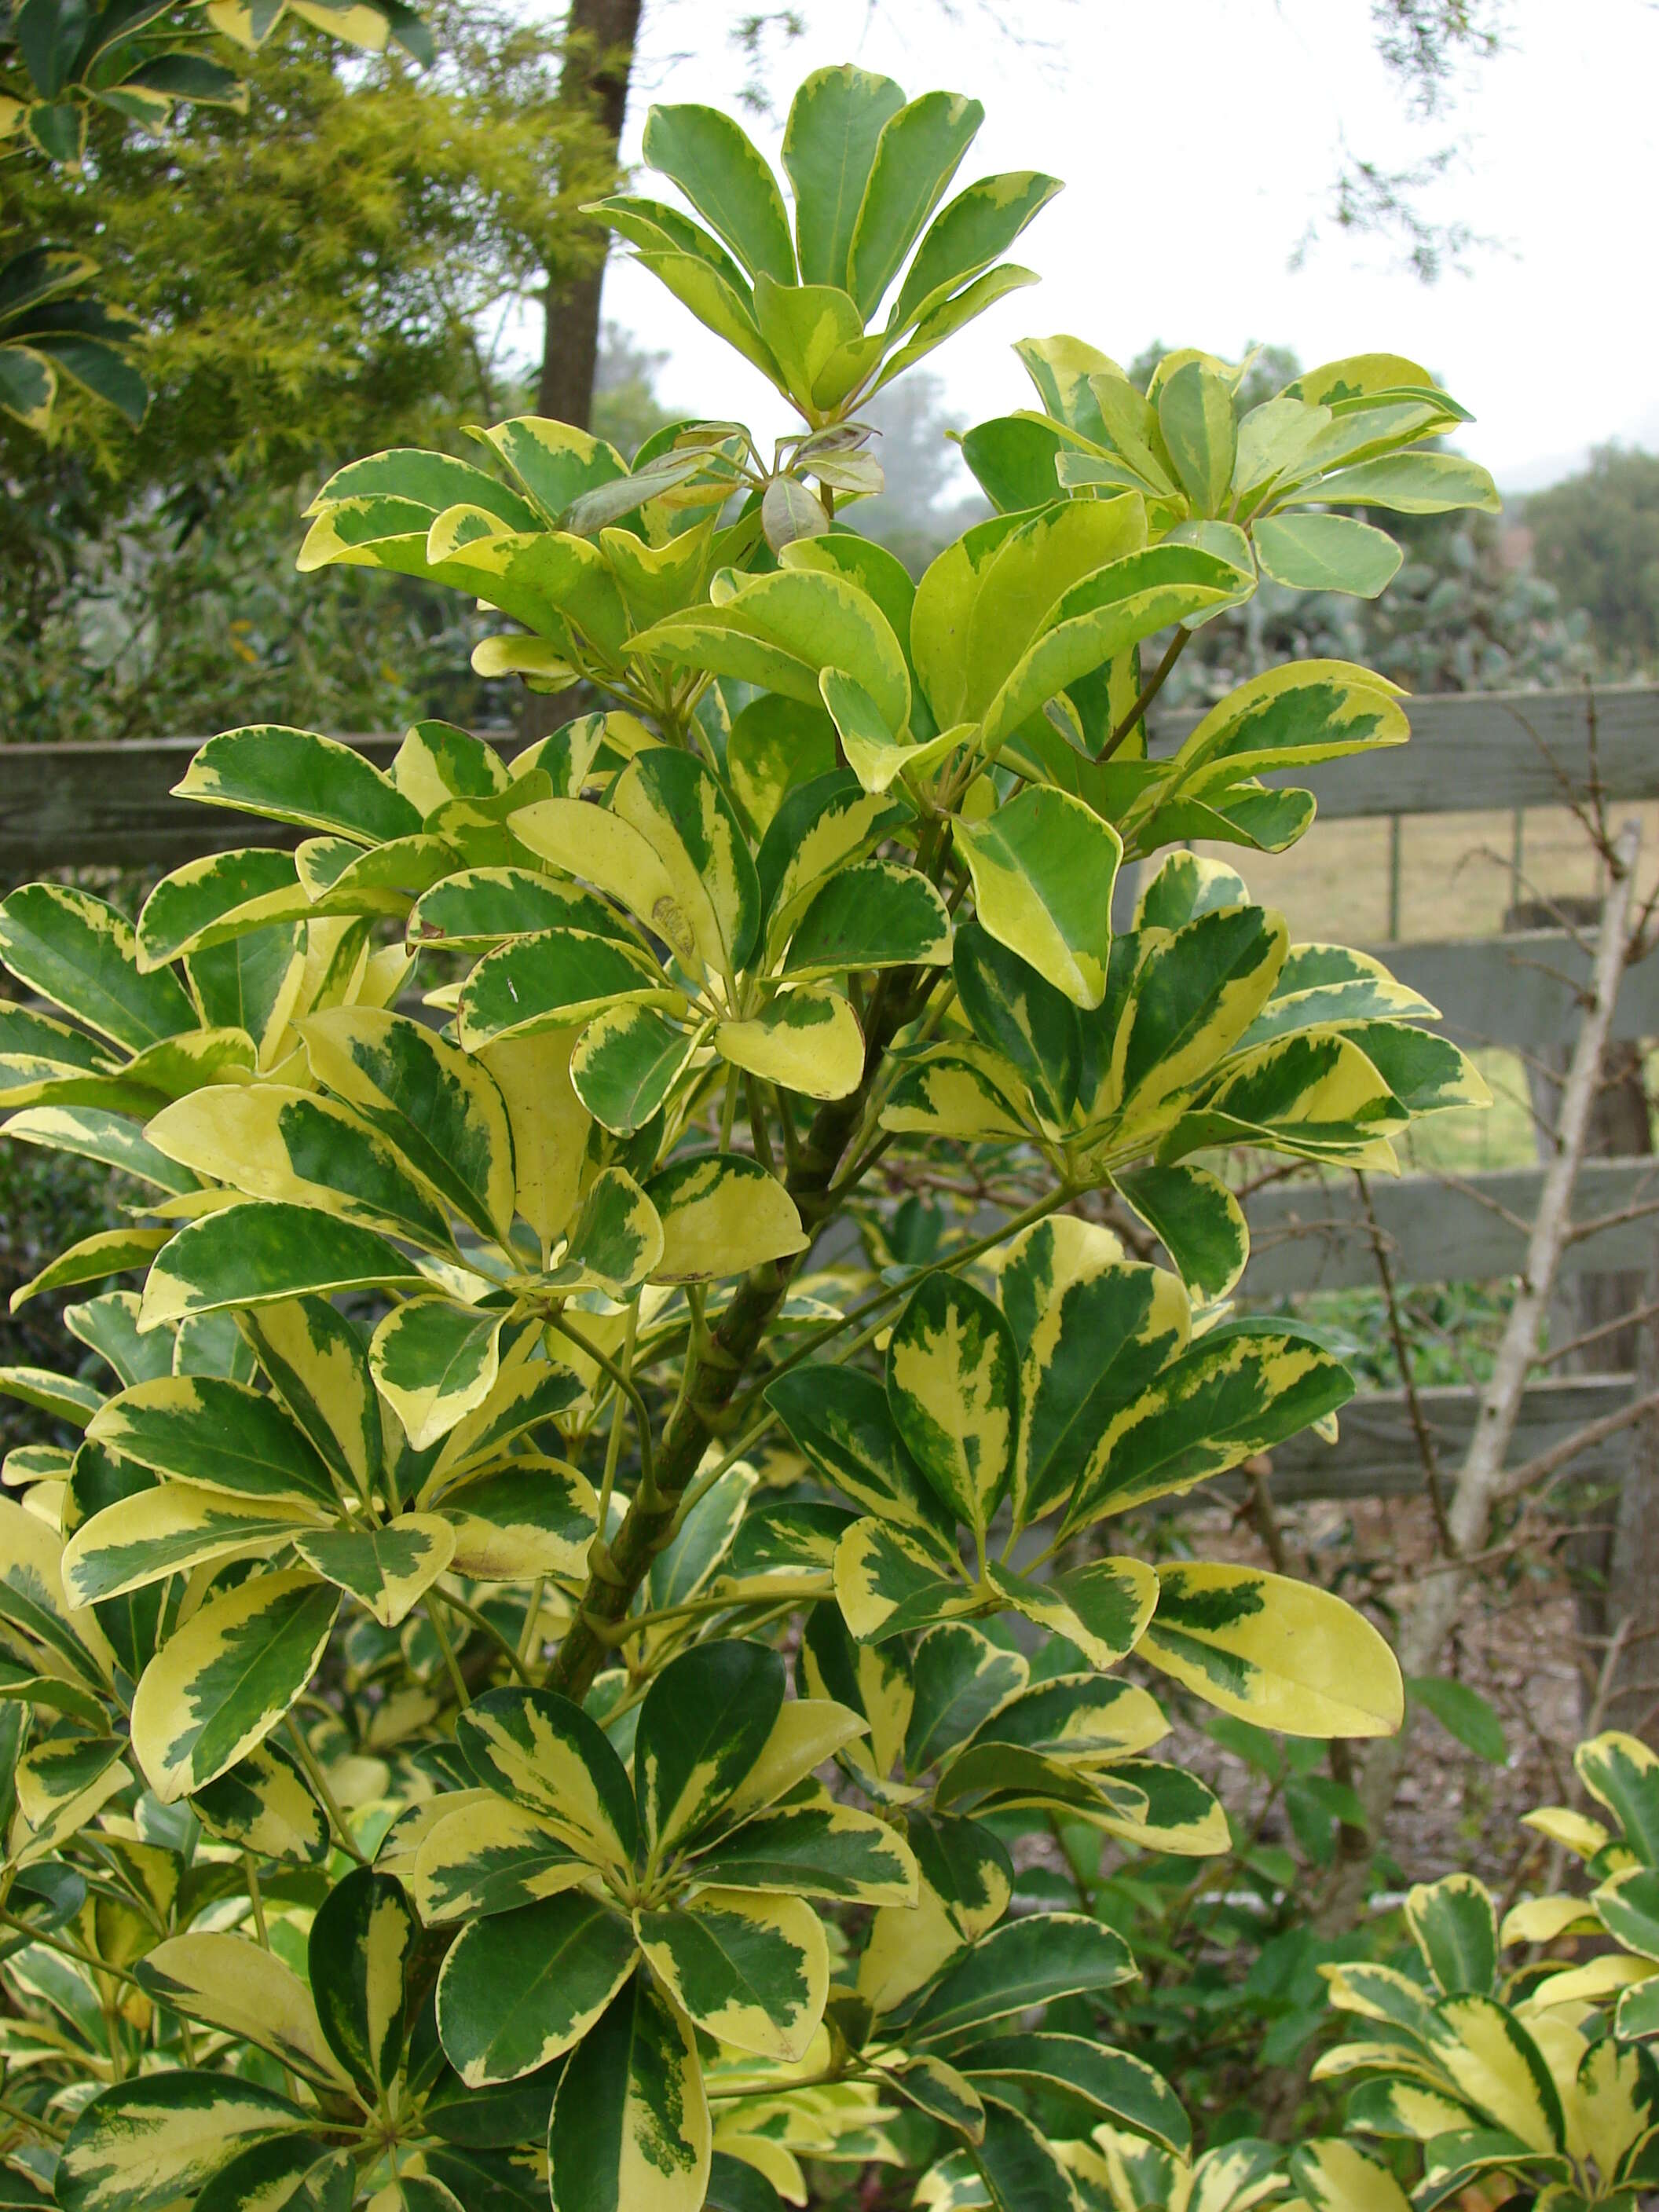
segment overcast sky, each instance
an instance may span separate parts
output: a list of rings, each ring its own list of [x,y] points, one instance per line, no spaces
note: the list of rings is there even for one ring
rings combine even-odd
[[[1511,490],[1549,482],[1580,465],[1591,444],[1617,439],[1659,447],[1659,302],[1651,246],[1658,172],[1659,9],[1645,0],[1516,0],[1509,51],[1469,70],[1452,118],[1415,126],[1371,46],[1368,0],[1054,0],[1015,9],[1056,46],[1018,46],[977,0],[958,0],[954,19],[934,0],[796,0],[807,32],[773,59],[780,118],[749,125],[775,162],[788,88],[811,67],[849,60],[892,75],[912,94],[939,85],[979,97],[988,120],[957,181],[995,169],[1043,167],[1067,184],[1016,249],[1044,282],[1006,301],[934,357],[953,405],[969,421],[1027,404],[1029,387],[1008,346],[1020,335],[1066,331],[1127,362],[1152,339],[1236,356],[1254,339],[1291,344],[1306,364],[1359,350],[1393,349],[1422,359],[1476,416],[1464,443]],[[1424,205],[1498,241],[1426,286],[1384,248],[1328,231],[1297,270],[1289,264],[1298,238],[1325,210],[1343,148],[1396,168],[1461,136],[1468,155]],[[659,380],[664,398],[689,412],[740,413],[769,434],[790,426],[783,404],[635,267],[612,263],[605,312],[671,359]],[[635,161],[649,98],[729,102],[742,74],[722,33],[737,11],[708,0],[650,0],[625,150]]]

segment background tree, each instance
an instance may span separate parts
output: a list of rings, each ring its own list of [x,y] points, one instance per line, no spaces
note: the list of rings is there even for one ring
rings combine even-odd
[[[1659,661],[1659,456],[1611,444],[1595,450],[1587,471],[1529,498],[1524,510],[1538,570],[1555,585],[1567,604],[1587,613],[1598,646],[1611,667],[1624,674],[1650,673]]]

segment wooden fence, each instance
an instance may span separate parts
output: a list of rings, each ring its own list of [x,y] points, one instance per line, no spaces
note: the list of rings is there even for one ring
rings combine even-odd
[[[1659,799],[1659,688],[1631,685],[1601,691],[1429,696],[1411,701],[1412,744],[1311,771],[1324,820],[1553,807],[1593,793],[1613,805]],[[205,851],[273,840],[273,826],[172,797],[198,739],[0,750],[0,886],[52,869],[100,865],[160,871]],[[1373,947],[1397,975],[1442,1008],[1449,1030],[1467,1046],[1493,1045],[1534,1055],[1569,1046],[1576,1030],[1593,950],[1571,932],[1547,930],[1483,940],[1433,940]],[[1518,1271],[1542,1173],[1528,1166],[1451,1178],[1417,1174],[1370,1186],[1396,1284],[1502,1279]],[[1246,1283],[1257,1301],[1376,1282],[1376,1248],[1350,1176],[1273,1184],[1249,1204],[1254,1255]],[[1307,1435],[1275,1455],[1274,1492],[1286,1499],[1408,1493],[1423,1483],[1417,1443],[1400,1393],[1363,1397],[1344,1414],[1339,1448]],[[1581,1177],[1569,1270],[1599,1273],[1648,1268],[1659,1223],[1659,1159],[1591,1160]],[[1629,1399],[1632,1378],[1611,1373],[1540,1382],[1528,1389],[1511,1462],[1527,1463]],[[1625,1041],[1659,1038],[1659,957],[1626,975],[1613,1034]],[[1447,1464],[1459,1457],[1475,1419],[1474,1393],[1453,1388],[1419,1394]],[[1629,1435],[1622,1433],[1588,1448],[1575,1472],[1615,1474],[1630,1456]],[[380,732],[349,740],[384,767],[399,739]],[[1159,749],[1179,740],[1193,718],[1166,717],[1156,736]]]

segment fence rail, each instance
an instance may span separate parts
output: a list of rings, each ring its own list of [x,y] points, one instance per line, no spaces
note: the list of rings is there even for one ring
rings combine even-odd
[[[1411,745],[1321,766],[1316,775],[1322,816],[1328,821],[1553,806],[1595,789],[1613,804],[1659,799],[1659,687],[1631,685],[1596,691],[1425,696],[1410,701]],[[159,869],[234,844],[283,842],[282,827],[172,796],[200,739],[182,738],[118,744],[0,748],[0,888],[41,871],[88,865]],[[1581,1019],[1594,945],[1565,931],[1542,930],[1499,939],[1398,943],[1374,948],[1399,977],[1435,1003],[1460,1041],[1540,1054],[1569,1047]],[[1422,1175],[1371,1183],[1372,1201],[1397,1283],[1499,1279],[1519,1272],[1542,1170],[1527,1167],[1448,1179]],[[1374,1241],[1351,1178],[1273,1186],[1251,1201],[1250,1296],[1261,1299],[1376,1282]],[[1401,1393],[1380,1391],[1356,1399],[1345,1412],[1336,1448],[1308,1433],[1275,1451],[1273,1491],[1282,1500],[1414,1495],[1424,1484],[1418,1446]],[[1648,1267],[1659,1217],[1659,1159],[1588,1160],[1579,1179],[1568,1273],[1603,1273]],[[1632,1378],[1604,1374],[1537,1383],[1527,1391],[1510,1462],[1525,1463],[1631,1398]],[[1612,1034],[1623,1042],[1659,1037],[1659,956],[1626,974]],[[1462,1457],[1477,1414],[1474,1391],[1451,1387],[1419,1394],[1449,1467]],[[1574,1461],[1574,1475],[1614,1475],[1629,1463],[1628,1437],[1615,1434]],[[347,739],[379,767],[388,767],[400,740],[390,732]],[[1179,741],[1196,718],[1167,715],[1153,732],[1158,751]]]
[[[1483,1171],[1455,1180],[1431,1175],[1374,1179],[1367,1185],[1394,1278],[1400,1284],[1500,1280],[1520,1273],[1543,1179],[1541,1167]],[[1299,1181],[1271,1187],[1247,1204],[1252,1254],[1245,1287],[1252,1299],[1374,1284],[1378,1280],[1374,1240],[1352,1176],[1313,1183]],[[1559,1271],[1563,1277],[1645,1269],[1659,1224],[1659,1158],[1585,1160],[1577,1178],[1573,1213],[1576,1233]]]
[[[1577,691],[1426,696],[1410,701],[1411,744],[1324,764],[1316,772],[1321,815],[1327,819],[1512,809],[1560,804],[1567,792],[1597,786],[1613,801],[1659,799],[1659,690],[1649,684],[1599,690],[1591,699]],[[17,880],[33,871],[99,864],[167,868],[197,854],[246,842],[280,842],[281,829],[171,796],[200,738],[180,738],[109,744],[0,747],[0,880]],[[398,736],[380,732],[345,738],[383,769],[397,750]],[[1197,718],[1166,716],[1155,730],[1159,750],[1180,740]]]

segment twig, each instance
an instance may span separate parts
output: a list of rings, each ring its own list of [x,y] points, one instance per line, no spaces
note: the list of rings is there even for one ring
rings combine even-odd
[[[1547,1477],[1609,1436],[1614,1436],[1659,1407],[1659,1389],[1653,1389],[1613,1413],[1606,1413],[1596,1420],[1586,1420],[1581,1428],[1519,1467],[1509,1467],[1494,1492],[1495,1498],[1512,1498]]]
[[[1454,1558],[1458,1550],[1449,1526],[1437,1443],[1425,1412],[1415,1380],[1414,1364],[1404,1328],[1385,1238],[1378,1222],[1367,1180],[1363,1171],[1356,1170],[1355,1180],[1370,1234],[1373,1251],[1386,1303],[1389,1328],[1413,1429],[1423,1468],[1431,1509],[1443,1550]]]
[[[1537,1368],[1550,1367],[1623,1329],[1638,1328],[1643,1322],[1659,1315],[1659,1299],[1646,1302],[1602,1323],[1536,1357],[1533,1364]]]

